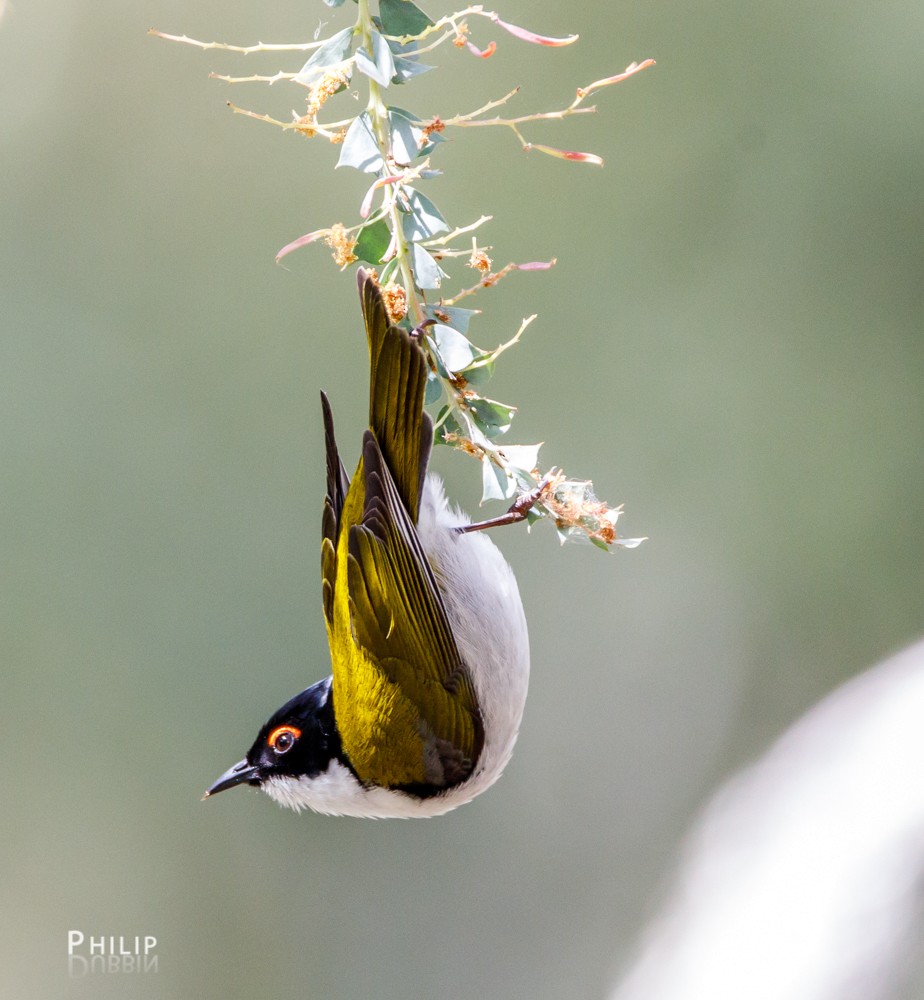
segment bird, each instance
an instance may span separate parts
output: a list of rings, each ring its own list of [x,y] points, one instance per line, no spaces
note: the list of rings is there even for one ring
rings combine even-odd
[[[475,524],[448,503],[440,477],[428,471],[434,424],[423,408],[429,365],[421,344],[422,328],[409,331],[391,321],[374,274],[358,269],[358,288],[370,359],[369,424],[363,435],[359,463],[351,480],[339,456],[329,398],[321,391],[327,470],[321,544],[322,598],[333,673],[294,696],[264,723],[247,754],[210,785],[203,798],[238,785],[256,786],[282,806],[324,814],[376,818],[435,817],[472,800],[496,781],[511,757],[524,711],[530,668],[528,629],[517,582],[505,558],[481,527],[521,519],[529,497],[500,518]]]

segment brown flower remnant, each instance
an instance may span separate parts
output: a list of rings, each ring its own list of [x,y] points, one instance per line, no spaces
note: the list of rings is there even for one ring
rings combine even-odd
[[[595,496],[590,481],[579,482],[566,479],[562,473],[556,472],[541,500],[542,505],[553,517],[559,530],[576,529],[585,533],[588,537],[610,545],[617,540],[615,525],[622,508],[611,508]]]
[[[342,67],[335,67],[328,70],[309,86],[306,114],[296,120],[297,130],[308,137],[314,136],[317,123],[317,114],[329,98],[350,82],[350,76]]]
[[[342,144],[346,138],[347,132],[347,128],[344,127],[331,134],[329,140],[331,144]]]
[[[427,123],[423,125],[421,130],[425,141],[433,132],[440,133],[444,131],[446,126],[439,116],[436,116]]]
[[[473,244],[472,252],[468,262],[468,266],[479,271],[483,274],[487,274],[490,270],[492,266],[492,261],[484,249],[480,248]]]
[[[330,68],[310,86],[309,90],[307,114],[312,118],[316,118],[317,114],[326,101],[350,82],[350,75],[341,67]]]
[[[407,315],[407,299],[404,287],[393,281],[380,288],[386,309],[391,320],[396,323],[400,322]]]
[[[344,268],[358,259],[352,252],[356,244],[355,240],[350,239],[342,223],[336,223],[330,229],[325,238],[325,242],[333,251],[332,255],[335,262],[339,267]]]
[[[464,22],[456,26],[456,33],[452,43],[456,48],[462,48],[466,46],[467,42],[467,36],[469,33],[469,29],[466,23]]]
[[[454,446],[465,453],[480,459],[485,456],[485,451],[483,447],[473,442],[469,439],[455,432],[444,432],[442,436],[443,441]]]

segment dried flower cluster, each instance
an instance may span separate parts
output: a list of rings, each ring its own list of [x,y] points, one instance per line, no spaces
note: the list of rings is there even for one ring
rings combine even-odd
[[[335,262],[339,267],[344,268],[359,260],[353,251],[356,245],[356,240],[350,238],[343,225],[336,222],[326,233],[325,242],[332,250],[332,255]]]

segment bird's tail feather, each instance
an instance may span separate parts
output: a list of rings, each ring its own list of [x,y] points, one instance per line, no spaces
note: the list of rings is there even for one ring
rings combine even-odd
[[[417,521],[420,498],[432,443],[432,422],[423,409],[428,369],[423,351],[407,331],[391,323],[378,284],[361,268],[358,273],[358,285],[370,351],[370,428],[378,443],[413,522]]]

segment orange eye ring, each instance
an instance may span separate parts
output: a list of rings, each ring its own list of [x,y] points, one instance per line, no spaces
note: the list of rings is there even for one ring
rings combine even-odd
[[[278,727],[271,732],[267,738],[267,743],[275,753],[281,755],[291,750],[295,743],[301,736],[301,730],[295,727],[288,725],[284,725]]]

